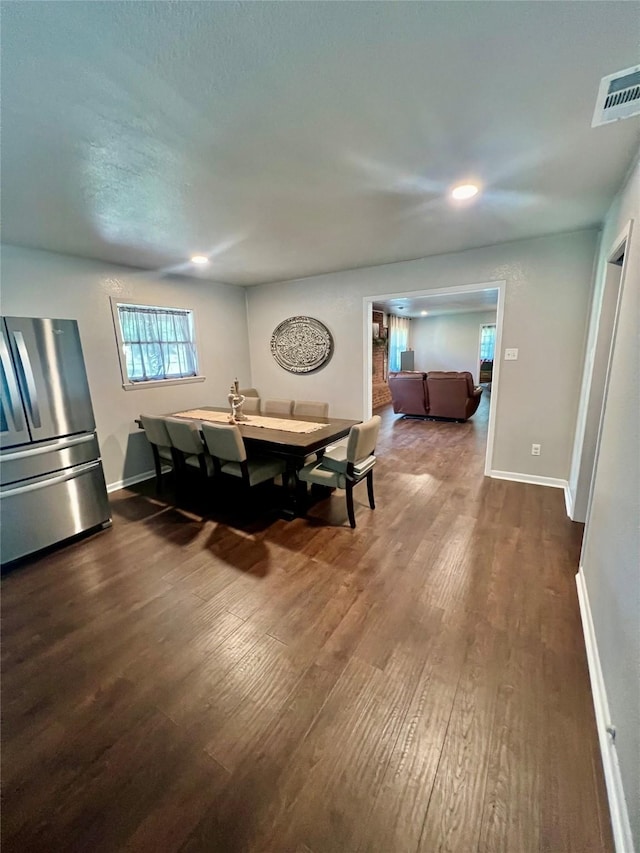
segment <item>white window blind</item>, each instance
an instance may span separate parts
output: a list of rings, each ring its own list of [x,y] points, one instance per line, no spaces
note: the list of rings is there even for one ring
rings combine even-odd
[[[132,383],[176,379],[198,376],[197,356],[194,335],[193,311],[181,309],[117,303],[117,310],[121,333],[128,381]]]

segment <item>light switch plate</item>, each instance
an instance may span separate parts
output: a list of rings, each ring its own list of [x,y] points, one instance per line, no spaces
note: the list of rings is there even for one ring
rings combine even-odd
[[[518,348],[505,348],[504,360],[518,360]]]

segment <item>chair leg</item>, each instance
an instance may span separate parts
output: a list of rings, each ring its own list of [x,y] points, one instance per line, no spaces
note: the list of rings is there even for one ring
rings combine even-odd
[[[157,446],[154,444],[151,445],[154,462],[156,477],[156,493],[159,495],[162,489],[162,474],[161,463],[159,454]]]
[[[172,453],[174,473],[174,488],[176,497],[180,499],[184,496],[185,489],[186,471],[185,457],[182,453],[174,448],[172,448]]]
[[[352,528],[356,527],[353,498],[353,484],[349,481],[347,481],[346,486],[346,498],[348,515],[351,527]]]
[[[203,454],[198,457],[200,472],[205,483],[208,481],[208,470],[204,454]]]
[[[369,501],[371,509],[375,509],[375,505],[373,485],[373,469],[367,473],[367,488]]]

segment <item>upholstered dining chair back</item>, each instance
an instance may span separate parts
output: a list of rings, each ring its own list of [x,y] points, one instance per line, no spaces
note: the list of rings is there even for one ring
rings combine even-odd
[[[145,432],[147,438],[150,443],[160,447],[169,449],[171,446],[171,440],[166,425],[165,418],[153,415],[146,415],[140,414],[140,421]]]
[[[240,394],[246,397],[259,398],[260,396],[256,388],[242,388],[238,390]]]
[[[245,414],[260,414],[260,398],[258,397],[246,396],[242,407]]]
[[[264,400],[262,407],[262,411],[264,414],[285,415],[291,415],[293,406],[293,400],[290,400],[278,398],[269,398]]]
[[[376,445],[381,422],[380,416],[375,415],[370,419],[360,424],[353,426],[349,433],[347,448],[347,462],[354,463],[373,454]]]
[[[175,461],[170,438],[164,418],[160,416],[152,415],[146,415],[140,414],[140,422],[151,447],[154,463],[156,478],[156,489],[159,494],[162,487],[162,471],[163,465],[170,463],[172,469],[175,465]]]
[[[239,428],[231,424],[214,424],[204,422],[202,428],[205,442],[210,454],[217,459],[224,461],[242,462],[247,459],[246,449]]]
[[[318,417],[327,418],[329,411],[329,404],[326,402],[312,401],[300,401],[296,400],[294,403],[293,412],[294,416],[297,415],[311,417]]]
[[[200,455],[204,453],[205,449],[197,426],[191,421],[183,420],[176,418],[167,418],[165,422],[171,441],[172,447],[187,455]]]
[[[283,460],[272,457],[248,459],[241,433],[238,427],[234,425],[203,423],[203,433],[207,447],[214,461],[215,470],[217,474],[223,474],[242,479],[244,487],[248,489],[266,481],[271,481],[277,476],[284,473],[286,464]]]

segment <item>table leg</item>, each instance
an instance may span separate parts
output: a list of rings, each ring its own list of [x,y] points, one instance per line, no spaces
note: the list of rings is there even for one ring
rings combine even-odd
[[[307,498],[307,483],[298,480],[297,473],[303,463],[294,458],[288,458],[286,470],[283,476],[283,484],[285,495],[281,515],[286,520],[292,520],[298,517],[302,517],[306,514]]]

